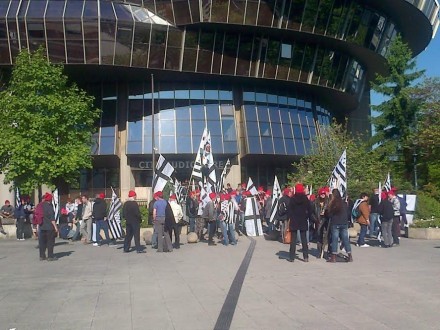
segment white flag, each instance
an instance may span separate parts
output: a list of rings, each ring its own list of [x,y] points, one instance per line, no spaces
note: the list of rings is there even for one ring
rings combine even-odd
[[[343,199],[346,195],[347,188],[346,165],[346,151],[345,149],[334,169],[329,180],[329,185],[331,189],[338,189]]]
[[[245,224],[246,232],[247,236],[259,236],[263,235],[261,220],[256,199],[254,196],[246,198],[245,219]]]
[[[199,146],[197,150],[196,158],[191,176],[194,180],[194,178],[200,181],[202,180],[202,158],[204,151],[208,138],[208,131],[206,127],[205,126]]]
[[[122,206],[121,200],[119,198],[116,194],[113,188],[111,188],[112,190],[112,198],[108,216],[109,226],[112,236],[114,239],[118,239],[122,237],[122,230],[121,221],[120,210]]]
[[[276,175],[275,177],[273,186],[272,197],[272,204],[270,216],[270,222],[274,224],[277,219],[278,203],[278,202],[282,195],[280,186]]]
[[[55,218],[57,225],[59,222],[59,214],[60,206],[59,193],[57,187],[52,193],[53,197],[52,201],[53,211],[54,209]]]
[[[230,165],[230,160],[228,159],[224,166],[223,170],[221,174],[220,179],[217,186],[217,192],[219,192],[223,190],[224,186],[224,181],[229,171]]]
[[[384,184],[384,187],[386,191],[387,192],[391,191],[391,187],[392,189],[391,184],[390,173],[388,172],[386,180]]]
[[[211,136],[208,130],[208,137],[203,151],[202,162],[203,169],[202,170],[202,178],[205,183],[206,181],[206,191],[209,193],[216,192],[217,184],[216,171],[216,167],[214,163],[213,155],[212,151]],[[207,174],[206,172],[207,169]]]
[[[253,196],[258,195],[258,192],[251,178],[249,177],[246,190],[250,192],[252,195]]]

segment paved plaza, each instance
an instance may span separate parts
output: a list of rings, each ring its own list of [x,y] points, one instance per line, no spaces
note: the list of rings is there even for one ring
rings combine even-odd
[[[121,247],[95,247],[58,240],[54,251],[59,258],[56,262],[39,261],[36,241],[0,240],[0,330],[79,329],[189,329],[193,330],[226,329],[440,329],[440,241],[430,241],[403,239],[400,247],[384,249],[378,247],[360,248],[353,246],[354,262],[333,264],[311,257],[307,264],[298,259],[293,263],[286,262],[288,246],[259,237],[252,239],[241,237],[237,246],[220,246],[208,247],[206,243],[186,244],[172,253],[157,253],[148,246],[146,254],[123,253]],[[315,244],[310,244],[314,253]]]

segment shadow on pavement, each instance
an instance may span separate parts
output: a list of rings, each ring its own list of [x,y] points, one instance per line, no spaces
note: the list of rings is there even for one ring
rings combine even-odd
[[[63,242],[56,242],[54,246],[59,246],[69,244],[69,242],[65,241],[61,241]]]
[[[75,251],[65,251],[67,252],[62,252],[54,253],[54,256],[58,258],[58,259],[69,256]]]

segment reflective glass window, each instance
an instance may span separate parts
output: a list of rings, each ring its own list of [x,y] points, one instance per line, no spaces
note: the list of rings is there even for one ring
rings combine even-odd
[[[267,137],[272,135],[271,130],[270,123],[265,122],[261,122],[259,123],[260,129],[260,134],[261,136],[265,136]]]
[[[295,155],[296,153],[294,140],[292,139],[285,139],[286,153],[286,154],[291,155]]]
[[[232,105],[221,105],[220,107],[221,111],[221,115],[224,117],[227,116],[234,116],[234,110]]]
[[[277,107],[270,106],[269,109],[270,121],[273,123],[280,123],[280,115]]]
[[[290,125],[290,122],[289,109],[284,108],[280,108],[280,113],[281,121],[283,124],[287,124]]]
[[[291,120],[292,124],[299,124],[299,122],[298,111],[296,110],[291,110],[290,115]]]
[[[170,120],[161,120],[160,123],[160,134],[163,135],[175,135],[175,122]]]
[[[206,114],[208,121],[218,121],[220,120],[219,107],[217,104],[209,104],[211,105],[206,105]],[[219,134],[221,134],[220,132]]]
[[[113,126],[109,126],[105,127],[101,127],[100,130],[100,135],[103,136],[115,136],[115,127]]]
[[[178,107],[180,108],[176,108],[176,118],[178,121],[183,120],[189,120],[190,118],[190,111],[189,107]]]
[[[205,99],[214,100],[218,100],[219,98],[219,91],[217,90],[205,90]]]
[[[160,113],[160,120],[174,120],[175,116],[174,117],[175,110],[173,109],[169,109],[167,110],[162,110]]]
[[[235,122],[233,118],[223,118],[222,120],[222,124],[224,141],[236,141]]]
[[[273,122],[271,123],[272,129],[272,133],[273,137],[278,137],[282,138],[283,136],[282,127],[281,129],[281,125],[282,124]]]
[[[269,122],[268,110],[266,106],[257,106],[258,120],[260,121]]]
[[[232,142],[233,141],[224,141],[224,153],[236,153],[238,152],[237,143],[236,141]]]
[[[223,153],[223,144],[222,137],[220,136],[215,136],[211,135],[212,148],[214,155],[217,151],[219,153]]]
[[[93,17],[94,18],[98,16],[97,1],[95,0],[86,0],[85,3],[84,7],[83,16],[85,18],[89,17]]]
[[[256,102],[263,103],[267,103],[267,94],[263,93],[255,93],[256,101]]]
[[[240,37],[238,54],[237,59],[237,65],[236,74],[239,75],[248,76],[250,72],[250,64],[252,53],[253,39],[253,35],[241,34]]]
[[[249,153],[254,154],[261,154],[261,146],[259,137],[248,137],[248,145]]]
[[[140,141],[135,141],[137,142],[132,141],[127,143],[127,154],[141,154],[142,152],[142,142]],[[150,149],[151,151],[151,146]]]
[[[305,155],[305,151],[303,141],[302,139],[295,139],[297,152],[298,155]]]
[[[178,120],[176,123],[176,134],[180,142],[180,137],[184,136],[191,135],[191,128],[190,121],[186,120]]]
[[[174,153],[176,152],[175,147],[176,149],[175,137],[173,136],[161,136],[160,139],[160,147],[159,151],[162,153]]]
[[[280,138],[275,138],[273,139],[275,155],[276,154],[284,154],[286,153],[284,143],[284,139]]]
[[[300,125],[293,125],[293,129],[294,137],[297,138],[302,138],[302,133]]]
[[[192,153],[192,148],[191,146],[192,140],[191,136],[184,136],[178,135],[177,138],[178,139],[177,144],[177,153]]]
[[[102,19],[109,20],[114,20],[115,18],[112,3],[110,2],[105,1],[101,1],[99,2],[100,6],[100,14],[102,18]]]
[[[257,119],[256,113],[256,109],[255,106],[251,105],[245,105],[244,107],[246,120],[249,121],[251,120],[256,121]]]
[[[243,101],[255,102],[256,97],[254,92],[244,92],[243,95]]]
[[[176,90],[175,93],[175,98],[178,99],[184,99],[186,100],[190,98],[189,90]]]
[[[33,18],[39,18],[43,17],[45,9],[46,9],[46,1],[31,1],[28,8],[26,17],[28,18],[26,19]],[[5,13],[3,15],[1,14],[2,10],[2,6],[0,3],[0,15],[4,17]],[[8,4],[8,1],[2,1],[3,4]]]
[[[194,105],[192,106],[191,107],[191,119],[194,120],[200,120],[205,121],[205,115],[204,106],[202,105]]]
[[[284,137],[287,138],[293,138],[292,132],[292,128],[290,124],[284,124],[282,125],[283,133]]]
[[[257,136],[261,135],[259,133],[258,123],[253,121],[247,121],[246,123],[247,131],[247,135],[250,136]]]
[[[192,123],[192,134],[193,136],[198,138],[200,143],[200,139],[206,126],[205,121],[195,120],[193,120]],[[198,147],[198,144],[197,145]]]
[[[136,122],[129,122],[128,125],[128,141],[141,141],[142,139],[143,131],[142,122],[140,121]]]
[[[238,36],[236,33],[232,34],[226,33],[225,36],[223,55],[222,72],[224,74],[234,74],[235,72],[236,60],[237,56],[238,42]]]
[[[304,142],[305,150],[304,148],[304,153],[306,154],[310,154],[311,152],[311,141],[309,139],[305,139]]]
[[[110,155],[115,153],[115,137],[104,137],[102,136],[100,140],[100,154],[103,155],[105,154]]]
[[[71,0],[66,2],[66,6],[64,14],[65,19],[66,18],[80,18],[82,15],[83,8],[84,2],[83,0]]]
[[[228,100],[232,101],[233,98],[232,91],[230,91],[220,90],[219,92],[219,96],[220,100],[225,100],[229,101]]]
[[[273,154],[274,152],[273,143],[272,138],[268,137],[261,137],[262,146],[262,150],[263,154]]]
[[[208,128],[212,136],[213,135],[222,135],[221,126],[220,121],[214,120],[216,121],[208,120],[207,125]]]

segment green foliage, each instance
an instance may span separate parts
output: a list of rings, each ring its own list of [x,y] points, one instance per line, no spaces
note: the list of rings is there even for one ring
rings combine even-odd
[[[140,228],[150,228],[153,226],[148,223],[149,214],[148,211],[149,211],[148,207],[144,206],[139,206],[141,215],[142,221],[140,225]],[[126,222],[125,218],[121,220],[121,224],[123,228],[126,228]]]
[[[365,192],[369,193],[372,189],[378,186],[379,181],[383,182],[387,172],[387,168],[376,151],[371,149],[368,143],[360,136],[354,136],[348,133],[345,126],[334,122],[330,127],[320,127],[320,133],[317,137],[314,146],[313,153],[302,158],[299,163],[292,164],[296,170],[293,174],[289,175],[289,179],[292,183],[301,182],[308,185],[312,185],[314,192],[320,187],[327,185],[328,180],[334,168],[345,148],[347,149],[347,164],[348,194],[353,197],[357,197],[361,192]]]
[[[414,222],[411,226],[411,227],[418,228],[439,228],[440,226],[440,218],[432,218],[428,220],[422,220],[422,219],[414,221]]]
[[[79,176],[80,169],[91,168],[91,160],[90,151],[92,134],[95,130],[94,125],[100,114],[100,110],[93,108],[93,97],[89,96],[74,84],[69,84],[67,77],[63,73],[63,66],[50,64],[45,56],[45,51],[41,48],[31,55],[27,50],[22,50],[18,56],[7,88],[0,92],[0,111],[2,120],[0,122],[0,169],[5,175],[5,183],[13,182],[25,193],[29,193],[35,188],[42,184],[53,185],[62,180],[69,182]]]
[[[438,220],[440,220],[440,202],[431,196],[425,193],[421,192],[417,194],[417,199],[415,215],[415,219],[423,219],[427,220],[433,217]]]
[[[383,159],[391,159],[395,160],[394,173],[398,172],[407,179],[411,179],[413,166],[413,155],[415,148],[413,137],[416,123],[416,115],[421,105],[421,100],[417,99],[411,97],[412,86],[416,80],[423,75],[423,71],[415,71],[416,63],[408,46],[403,42],[401,37],[398,35],[390,46],[388,54],[386,58],[389,66],[390,75],[386,76],[378,75],[372,85],[372,89],[376,92],[382,94],[386,97],[386,101],[376,106],[371,106],[379,115],[371,119],[376,132],[372,139],[372,143],[378,145],[378,150],[381,154]]]

